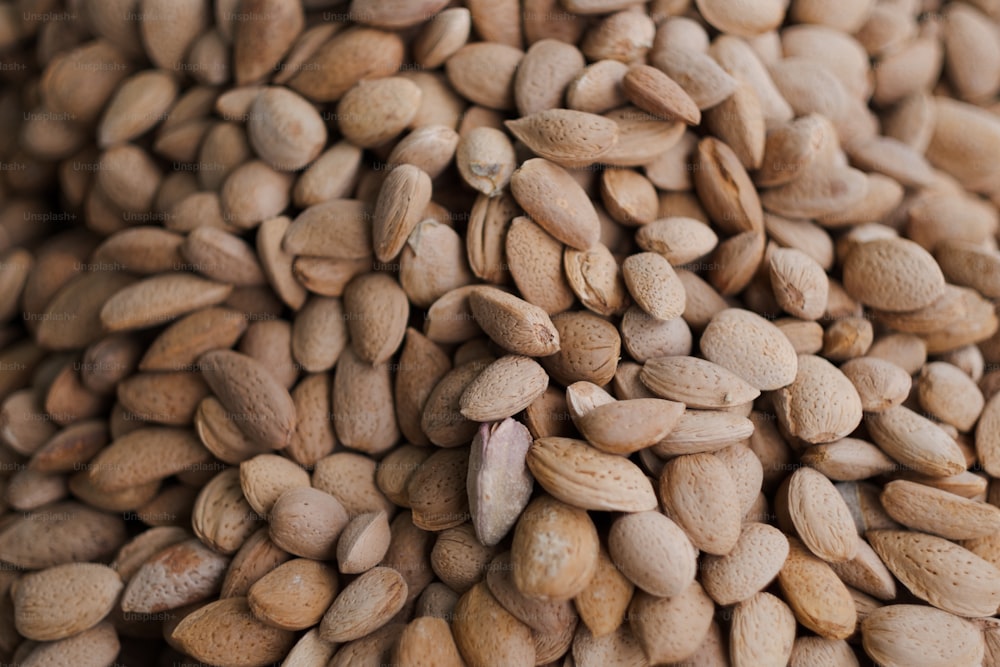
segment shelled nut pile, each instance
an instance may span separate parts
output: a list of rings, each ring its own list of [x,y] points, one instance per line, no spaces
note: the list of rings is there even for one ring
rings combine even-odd
[[[996,0],[463,0],[0,0],[0,446],[0,662],[29,666],[497,666],[968,667],[1000,664],[1000,249],[1000,3]]]

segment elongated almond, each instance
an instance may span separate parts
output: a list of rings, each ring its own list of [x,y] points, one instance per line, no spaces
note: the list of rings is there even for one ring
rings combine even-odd
[[[861,622],[861,631],[864,649],[875,660],[887,667],[901,667],[912,664],[970,666],[981,664],[985,650],[982,632],[971,623],[946,612],[925,606],[905,604],[893,604],[875,610]]]
[[[566,170],[554,163],[541,158],[526,160],[511,176],[511,193],[518,203],[532,219],[556,239],[575,249],[586,250],[598,242],[600,237],[600,223],[595,209],[585,192]]]
[[[20,635],[38,641],[52,641],[66,638],[95,626],[110,612],[123,585],[117,573],[104,565],[93,563],[69,563],[26,575],[19,580],[13,591],[13,620]]]
[[[992,505],[967,499],[949,492],[907,480],[896,480],[886,485],[880,497],[883,506],[888,514],[901,523],[915,530],[933,534],[953,540],[961,540],[985,537],[1000,531],[1000,510]]]
[[[681,402],[690,407],[711,408],[720,408],[743,404],[756,398],[760,392],[738,376],[723,367],[703,359],[687,356],[661,357],[648,360],[644,365],[640,376],[644,384],[658,395],[668,399]]]
[[[682,403],[653,398],[619,401],[598,406],[576,419],[575,423],[587,440],[600,450],[615,454],[629,454],[652,445],[664,439],[677,422],[685,409]]]
[[[527,453],[528,466],[538,483],[555,497],[569,504],[586,509],[614,511],[646,511],[656,506],[656,500],[651,483],[634,463],[622,457],[603,452],[582,441],[566,438],[553,437],[537,439]]]
[[[379,192],[371,223],[373,243],[376,257],[382,262],[390,262],[400,253],[431,199],[432,188],[429,176],[418,167],[406,163],[393,169],[386,178]]]
[[[246,597],[230,597],[213,602],[185,616],[172,632],[172,640],[185,651],[199,660],[219,664],[266,664],[283,658],[295,643],[295,635],[290,631],[272,627],[257,619],[251,612]]]
[[[736,490],[736,483],[723,462],[712,454],[704,453],[677,457],[665,466],[660,478],[659,488],[661,500],[668,514],[683,527],[695,548],[710,554],[724,555],[733,550],[740,537],[742,510]]]
[[[869,433],[875,442],[891,457],[903,465],[919,473],[936,477],[941,477],[961,473],[965,468],[965,460],[956,442],[944,431],[934,423],[903,406],[897,406],[882,412],[870,415],[866,423]]]
[[[810,468],[800,468],[789,477],[788,494],[788,512],[799,536],[808,548],[816,555],[830,562],[842,562],[852,559],[857,553],[858,536],[850,510],[831,482],[820,473]]]
[[[152,277],[120,290],[106,302],[101,310],[101,322],[107,331],[119,331],[154,326],[200,308],[218,304],[230,295],[232,286],[214,282],[186,274],[174,273]]]
[[[495,342],[514,353],[529,356],[546,356],[559,350],[560,343],[558,333],[547,314],[540,308],[496,288],[488,287],[478,287],[469,292],[469,304],[476,321]]]
[[[527,357],[516,355],[505,355],[486,367],[480,375],[467,386],[460,400],[462,415],[471,420],[481,422],[497,421],[511,416],[525,408],[544,392],[548,384],[548,377],[543,368],[535,361]]]
[[[828,564],[813,555],[797,540],[792,539],[789,554],[778,576],[778,580],[787,602],[792,609],[798,621],[821,636],[836,639],[846,638],[854,632],[857,621],[857,610],[850,593]]]
[[[799,355],[798,360],[798,371],[794,382],[777,393],[775,401],[779,420],[791,434],[813,443],[831,442],[850,434],[860,423],[863,415],[861,401],[857,391],[847,377],[825,359],[812,355]]]
[[[994,566],[980,557],[958,545],[941,538],[914,531],[876,530],[867,532],[866,538],[890,570],[913,594],[938,608],[960,616],[975,617],[990,615],[995,612],[1000,596],[1000,579]]]
[[[617,143],[618,127],[616,123],[599,115],[567,109],[548,109],[505,123],[506,127],[538,156],[568,168],[577,168],[587,166],[596,162]]]

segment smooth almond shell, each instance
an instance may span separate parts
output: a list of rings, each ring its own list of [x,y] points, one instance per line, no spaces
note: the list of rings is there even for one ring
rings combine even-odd
[[[720,459],[709,453],[703,453],[678,457],[668,462],[661,474],[659,488],[661,501],[668,515],[683,528],[694,546],[705,553],[717,555],[727,555],[736,545],[740,537],[743,509],[740,505],[735,481],[726,466]]]
[[[813,555],[797,540],[791,540],[789,554],[778,576],[778,581],[785,596],[785,600],[792,609],[799,623],[825,638],[844,639],[855,631],[857,620],[857,611],[850,593],[828,564]]]
[[[253,584],[248,592],[247,601],[251,611],[256,617],[269,625],[283,629],[296,631],[314,626],[322,619],[324,613],[336,596],[338,588],[337,574],[332,568],[319,562],[305,559],[294,559],[280,565]]]

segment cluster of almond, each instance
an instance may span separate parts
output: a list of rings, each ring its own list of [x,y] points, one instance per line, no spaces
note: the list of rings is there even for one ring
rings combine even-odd
[[[0,8],[0,282],[0,662],[34,666],[187,665],[318,667],[397,664],[402,667],[821,666],[1000,666],[1000,369],[1000,249],[1000,3],[996,0],[351,0],[1,0]]]

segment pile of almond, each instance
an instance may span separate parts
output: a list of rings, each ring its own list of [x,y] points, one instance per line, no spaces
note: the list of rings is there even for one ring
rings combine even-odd
[[[974,667],[1000,664],[1000,2],[993,0],[0,0],[0,525],[0,663],[30,666],[534,667],[688,666],[717,667]]]

